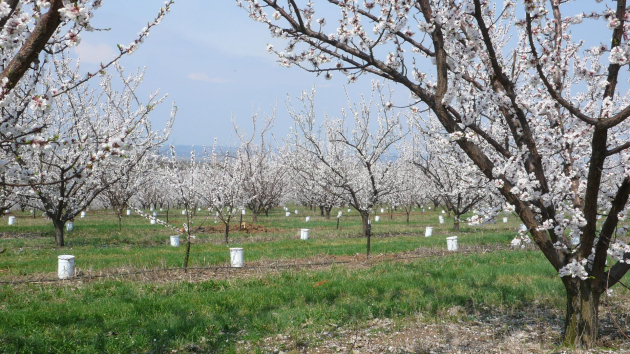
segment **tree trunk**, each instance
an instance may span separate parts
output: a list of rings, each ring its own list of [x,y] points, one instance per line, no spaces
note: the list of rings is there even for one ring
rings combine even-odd
[[[328,207],[325,208],[326,219],[329,220],[330,220],[331,216],[330,215],[332,208],[332,206]]]
[[[121,213],[118,213],[119,228],[119,232],[121,232],[121,223],[122,217]]]
[[[187,235],[187,246],[185,255],[184,266],[184,270],[186,274],[188,265],[190,251],[191,245],[190,235]]]
[[[366,247],[366,257],[369,258],[370,256],[370,251],[371,247],[370,243],[371,239],[371,226],[369,222],[369,215],[366,211],[361,213],[363,232],[363,237],[366,237],[367,244]]]
[[[254,212],[252,213],[253,217],[253,223],[257,222],[257,220],[258,214]]]
[[[595,346],[598,332],[598,310],[599,300],[601,293],[591,287],[591,278],[584,281],[576,279],[563,279],[567,295],[567,303],[563,344],[569,347],[573,347],[590,348]]]
[[[53,219],[52,218],[54,227],[55,235],[55,242],[56,246],[62,247],[65,245],[64,240],[64,228],[65,222],[58,220]]]
[[[225,223],[225,243],[227,244],[229,243],[228,239],[229,233],[229,223]]]
[[[454,229],[453,229],[455,232],[459,232],[460,230],[460,226],[459,217],[458,215],[454,215]]]
[[[411,212],[407,212],[406,215],[406,221],[407,225],[409,225],[410,213]]]
[[[324,206],[319,206],[320,210],[320,216],[324,216]]]

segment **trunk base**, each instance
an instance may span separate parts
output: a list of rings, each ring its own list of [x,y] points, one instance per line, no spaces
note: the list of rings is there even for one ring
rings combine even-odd
[[[60,247],[64,247],[65,246],[64,233],[64,228],[65,222],[59,221],[53,219],[53,222],[55,234],[55,242],[56,246]]]
[[[565,280],[565,286],[567,289],[567,303],[563,341],[564,346],[576,348],[591,348],[597,345],[599,299],[601,294],[594,290],[589,285],[590,281],[577,281]]]
[[[366,237],[367,241],[366,248],[366,256],[368,260],[370,256],[371,246],[371,225],[369,222],[369,214],[365,213],[364,215],[362,212],[361,218],[362,216],[363,232],[363,237]]]

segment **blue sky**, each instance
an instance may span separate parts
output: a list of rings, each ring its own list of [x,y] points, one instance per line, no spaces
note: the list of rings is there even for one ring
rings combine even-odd
[[[232,115],[241,129],[251,131],[251,112],[259,107],[265,112],[271,112],[273,105],[278,105],[274,134],[278,137],[286,135],[293,123],[285,111],[286,96],[297,97],[302,90],[310,90],[313,84],[317,85],[317,110],[321,122],[324,111],[335,116],[347,103],[344,87],[348,89],[352,99],[356,101],[361,92],[368,93],[370,76],[361,78],[359,82],[348,86],[346,77],[337,73],[330,82],[296,68],[282,68],[275,61],[275,57],[266,51],[267,43],[275,44],[277,48],[283,48],[281,42],[273,42],[265,25],[252,21],[242,9],[238,8],[233,0],[178,0],[160,25],[154,28],[145,43],[133,55],[123,58],[121,62],[128,72],[146,66],[147,70],[140,97],[148,97],[149,92],[157,89],[169,95],[168,100],[151,116],[155,129],[163,127],[169,115],[171,102],[175,102],[179,109],[170,143],[181,145],[211,145],[216,137],[221,145],[234,144]],[[129,44],[145,24],[154,18],[164,0],[107,0],[95,14],[93,25],[98,28],[111,28],[111,30],[83,34],[81,43],[74,52],[82,57],[82,67],[86,70],[95,69],[99,63],[110,59],[117,50],[116,44]],[[578,32],[574,34],[587,40],[586,48],[601,42],[610,43],[609,31],[601,39],[591,25],[577,27]],[[403,104],[407,102],[407,90],[399,90],[395,103]],[[585,9],[573,3],[572,10],[579,12]],[[604,21],[598,21],[596,26],[605,27]],[[594,4],[589,2],[588,11],[593,10]]]
[[[234,141],[231,119],[233,114],[239,126],[246,131],[251,131],[251,112],[259,107],[265,112],[271,112],[271,106],[278,105],[274,134],[278,137],[286,135],[292,122],[286,113],[285,104],[287,94],[293,97],[317,84],[318,110],[335,115],[346,102],[344,89],[347,79],[340,75],[329,82],[297,68],[282,68],[275,61],[275,57],[265,50],[271,39],[265,26],[249,19],[246,13],[232,1],[185,0],[176,2],[161,24],[154,29],[139,50],[121,61],[127,72],[147,65],[147,70],[140,97],[148,97],[149,92],[157,89],[170,95],[167,100],[151,117],[155,128],[162,128],[170,111],[170,103],[174,100],[179,109],[171,139],[174,144],[196,145],[211,144],[216,136],[223,145]],[[154,18],[164,0],[107,0],[95,13],[93,25],[98,28],[112,28],[106,32],[83,33],[81,44],[74,50],[82,59],[82,68],[88,70],[112,57],[117,50],[116,44],[128,44],[148,21]],[[369,79],[347,87],[355,99],[361,91],[369,91]]]

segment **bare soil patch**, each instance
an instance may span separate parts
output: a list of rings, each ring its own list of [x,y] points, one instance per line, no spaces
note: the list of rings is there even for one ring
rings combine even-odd
[[[229,228],[230,233],[235,232],[243,232],[248,234],[253,233],[257,233],[278,232],[282,230],[274,228],[268,228],[262,225],[254,224],[243,222],[242,226],[236,223],[231,224]],[[222,224],[218,225],[201,226],[196,232],[203,233],[225,233],[225,226]]]
[[[48,234],[41,232],[22,233],[8,232],[1,232],[0,235],[0,239],[23,239],[36,238],[49,237],[49,234]]]
[[[443,322],[435,323],[428,322],[420,315],[415,320],[400,324],[390,319],[374,319],[360,326],[339,326],[333,323],[325,330],[315,335],[302,335],[279,334],[253,343],[244,341],[238,343],[237,352],[244,353],[259,349],[266,353],[320,353],[324,354],[341,353],[389,353],[393,354],[466,353],[493,353],[510,354],[533,353],[568,353],[583,354],[606,353],[630,353],[630,344],[612,322],[609,315],[602,313],[601,320],[599,347],[589,350],[572,350],[560,347],[563,318],[563,312],[556,310],[533,305],[525,312],[515,312],[485,309],[467,309],[457,306],[446,311]],[[620,306],[615,306],[614,313],[622,313]],[[628,330],[627,323],[624,330]]]

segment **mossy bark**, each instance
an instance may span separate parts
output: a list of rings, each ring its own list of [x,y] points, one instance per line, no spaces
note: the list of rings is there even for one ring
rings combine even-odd
[[[563,344],[568,347],[589,348],[595,347],[598,333],[598,319],[599,301],[601,293],[596,289],[591,286],[591,278],[584,281],[572,279],[564,281],[567,294],[567,301]]]

